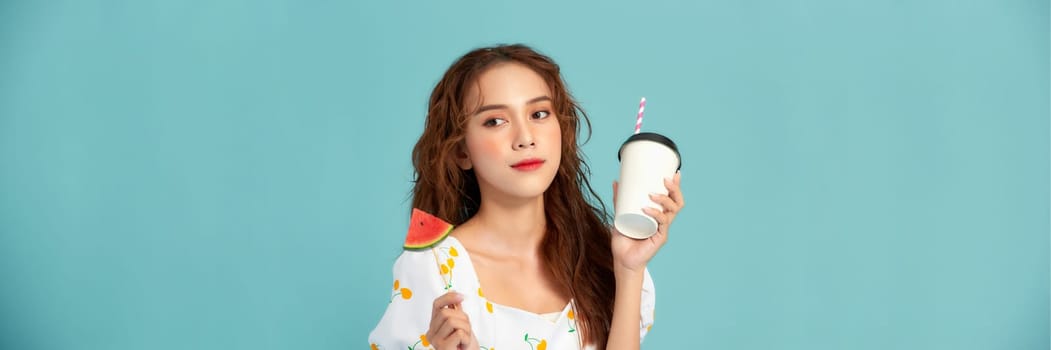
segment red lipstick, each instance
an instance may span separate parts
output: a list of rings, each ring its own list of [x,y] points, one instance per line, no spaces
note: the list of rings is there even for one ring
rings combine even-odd
[[[522,171],[528,171],[535,170],[542,166],[544,162],[543,160],[536,158],[530,158],[521,161],[512,165],[512,168]]]

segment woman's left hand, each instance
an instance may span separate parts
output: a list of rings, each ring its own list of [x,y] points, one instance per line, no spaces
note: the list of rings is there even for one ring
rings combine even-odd
[[[685,204],[680,185],[681,174],[677,171],[673,179],[665,179],[664,183],[668,191],[668,195],[656,194],[650,194],[651,200],[663,207],[663,211],[651,208],[642,208],[643,212],[656,220],[658,224],[657,232],[651,237],[644,239],[635,239],[625,236],[611,226],[613,232],[611,243],[615,269],[622,268],[634,272],[642,272],[650,260],[667,241],[669,226]],[[614,182],[613,186],[614,196],[614,205],[616,202],[618,183]]]

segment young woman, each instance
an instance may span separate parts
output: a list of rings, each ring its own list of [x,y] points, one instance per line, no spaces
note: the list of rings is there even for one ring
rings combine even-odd
[[[390,305],[369,338],[373,349],[637,349],[652,323],[655,295],[646,265],[667,240],[668,227],[684,204],[678,177],[664,181],[670,194],[650,196],[664,209],[646,211],[660,223],[658,233],[649,239],[635,240],[619,234],[609,225],[607,211],[588,181],[589,171],[576,140],[582,123],[590,129],[589,120],[567,90],[556,64],[549,58],[521,44],[475,49],[454,62],[432,92],[425,128],[412,153],[416,176],[412,206],[457,226],[447,238],[424,250],[405,250],[395,263]]]

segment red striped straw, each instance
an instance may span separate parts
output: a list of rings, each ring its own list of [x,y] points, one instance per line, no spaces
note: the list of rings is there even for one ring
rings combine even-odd
[[[641,128],[646,101],[645,97],[643,97],[640,102],[634,133],[639,134],[641,130]]]

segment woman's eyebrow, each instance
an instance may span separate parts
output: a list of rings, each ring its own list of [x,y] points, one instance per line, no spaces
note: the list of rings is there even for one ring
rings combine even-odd
[[[474,114],[476,115],[490,110],[506,109],[510,108],[506,105],[502,104],[496,104],[492,105],[486,105],[479,108]],[[526,102],[526,104],[532,104],[544,101],[553,101],[550,97],[546,95],[542,96],[536,97]]]
[[[545,95],[544,96],[540,96],[527,101],[527,104],[531,104],[543,101],[550,101],[552,100],[549,96]]]

